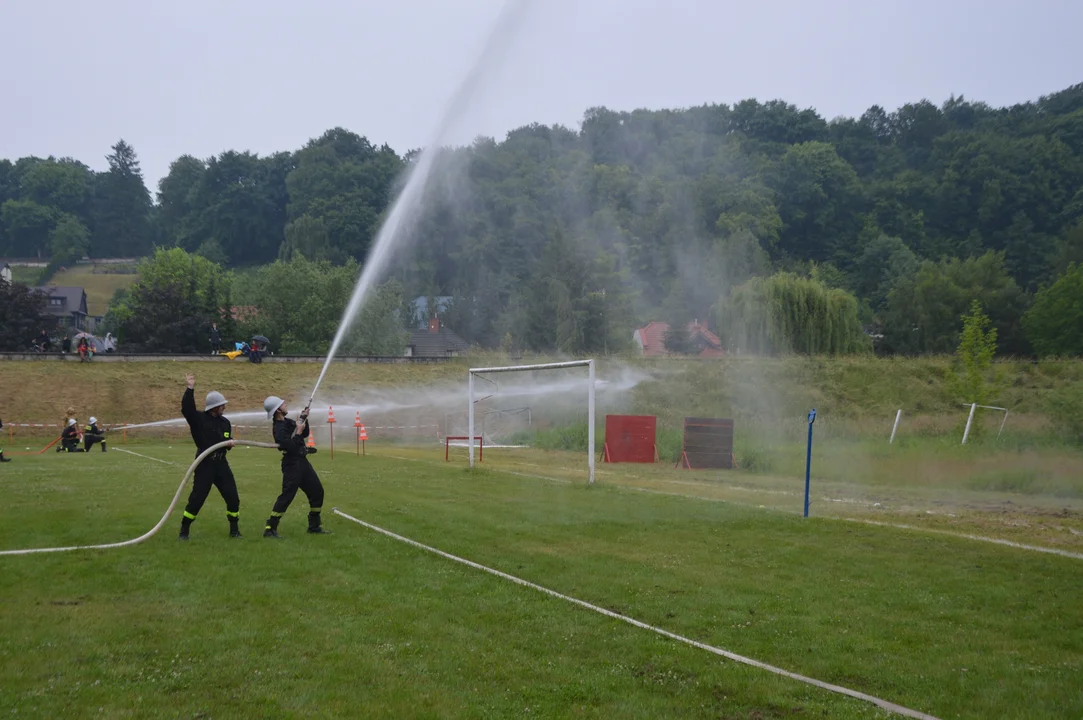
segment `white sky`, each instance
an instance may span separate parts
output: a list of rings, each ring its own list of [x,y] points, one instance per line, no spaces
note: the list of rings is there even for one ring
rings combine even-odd
[[[0,98],[0,157],[71,156],[101,170],[110,146],[122,137],[135,146],[151,189],[179,154],[207,157],[231,148],[266,153],[297,148],[330,127],[342,126],[403,152],[429,141],[449,100],[471,67],[500,11],[503,0],[51,0],[0,0],[0,66],[5,70]],[[940,105],[952,92],[997,106],[1025,101],[1083,81],[1083,3],[1076,0],[822,0],[813,3],[796,0],[529,0],[526,12],[511,34],[452,139],[463,142],[480,133],[500,137],[509,129],[532,122],[577,125],[586,107],[600,105],[622,110],[781,98],[829,117],[858,115],[874,103],[890,109],[925,97]]]

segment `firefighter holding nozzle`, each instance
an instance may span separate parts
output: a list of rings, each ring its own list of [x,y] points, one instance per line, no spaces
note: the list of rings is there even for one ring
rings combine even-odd
[[[100,444],[102,452],[107,452],[107,445],[104,430],[100,429],[97,423],[97,418],[93,416],[89,418],[89,423],[85,427],[83,435],[84,445],[84,451],[89,452],[95,444]]]
[[[299,489],[304,493],[309,501],[310,509],[308,515],[308,534],[331,534],[322,528],[321,515],[324,493],[323,484],[306,456],[315,452],[315,448],[307,448],[304,441],[310,434],[307,408],[301,412],[297,421],[287,417],[288,409],[284,400],[274,395],[265,399],[264,407],[269,419],[273,419],[273,437],[283,454],[281,464],[283,476],[282,491],[275,503],[265,526],[264,537],[279,538],[277,530],[281,519],[294,499]]]

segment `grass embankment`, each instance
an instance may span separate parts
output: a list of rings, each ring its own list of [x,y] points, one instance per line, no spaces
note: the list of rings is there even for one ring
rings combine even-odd
[[[104,266],[78,265],[57,273],[49,284],[60,286],[82,286],[87,295],[88,311],[91,316],[104,315],[116,290],[129,287],[139,278],[134,271],[122,273],[114,266]],[[105,272],[111,269],[115,272]]]
[[[36,285],[43,268],[35,267],[11,266],[12,276],[12,282],[21,283],[32,285]]]
[[[319,364],[266,363],[255,365],[243,360],[229,360],[222,356],[220,362],[100,362],[80,363],[76,357],[64,362],[46,361],[0,362],[0,419],[24,422],[59,422],[68,407],[74,407],[81,419],[93,414],[109,423],[140,423],[178,417],[180,397],[185,387],[185,372],[196,373],[199,400],[208,390],[215,389],[225,394],[234,412],[261,408],[264,398],[271,394],[295,398],[308,397],[321,369]],[[339,363],[331,367],[320,391],[329,395],[361,388],[415,386],[464,378],[466,365],[457,363],[416,365]]]
[[[929,418],[943,418],[954,425],[965,419],[964,398],[958,397],[952,386],[952,359],[945,357],[913,358],[866,358],[841,358],[735,359],[719,362],[689,363],[681,373],[672,376],[664,364],[652,364],[675,381],[640,384],[636,389],[636,407],[650,408],[662,424],[679,426],[682,417],[697,415],[736,417],[746,422],[792,418],[800,425],[809,408],[816,407],[823,423],[844,422],[867,429],[872,424],[890,429],[897,409],[902,409],[910,433],[927,429],[937,433],[943,424],[930,423]],[[1083,361],[1056,362],[1004,362],[995,364],[996,379],[990,382],[989,404],[1008,408],[1014,417],[1008,427],[1018,427],[1018,415],[1032,423],[1047,419],[1050,397],[1083,383]]]
[[[659,431],[679,434],[684,416],[734,417],[745,426],[788,428],[786,435],[802,435],[805,415],[810,407],[818,408],[817,432],[851,436],[889,436],[896,409],[905,410],[899,437],[936,437],[961,425],[967,411],[951,390],[949,358],[883,359],[871,358],[734,359],[710,362],[601,360],[598,377],[628,367],[646,377],[621,400],[620,410],[658,415]],[[7,362],[0,364],[3,417],[51,418],[73,404],[112,418],[141,422],[172,417],[185,372],[196,372],[204,389],[211,385],[227,393],[235,409],[258,407],[268,392],[307,394],[319,373],[318,364],[267,363],[259,365],[223,359],[220,363],[172,361],[149,363]],[[1001,363],[995,366],[1000,377],[988,402],[1009,408],[1012,414],[1005,432],[1008,437],[1018,432],[1055,434],[1048,411],[1050,398],[1083,384],[1083,362]],[[465,369],[479,360],[459,359],[445,364],[333,364],[320,391],[327,394],[371,387],[423,388],[440,383],[461,383],[465,387]],[[986,422],[996,426],[1002,416],[986,413]],[[482,362],[509,364],[508,360],[485,356]],[[616,409],[598,406],[599,420]]]
[[[302,533],[305,505],[301,497],[283,521],[281,543],[258,538],[258,528],[278,490],[277,458],[268,451],[236,449],[231,455],[242,496],[242,541],[229,541],[220,498],[213,493],[185,545],[175,541],[176,515],[161,534],[137,548],[0,558],[5,580],[0,591],[0,707],[29,716],[438,717],[886,717],[873,707],[736,664],[407,546],[332,516],[324,521],[336,534],[313,538]],[[367,458],[315,456],[328,493],[326,504],[428,544],[689,637],[947,718],[1055,718],[1083,716],[1077,680],[1083,670],[1083,581],[1078,561],[960,540],[677,497],[628,491],[618,486],[553,483],[491,470],[467,472],[436,462],[397,461],[386,448]],[[9,483],[0,516],[0,549],[106,542],[137,536],[157,520],[191,455],[190,447],[142,445],[139,452],[176,463],[170,466],[117,452],[18,458],[19,483]],[[546,470],[566,471],[582,458],[549,452]]]

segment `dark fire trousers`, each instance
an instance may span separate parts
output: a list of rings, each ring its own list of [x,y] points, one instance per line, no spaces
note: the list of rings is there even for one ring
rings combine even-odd
[[[222,457],[217,457],[218,453],[209,457],[196,469],[193,480],[193,484],[183,516],[189,520],[194,520],[209,495],[212,485],[218,489],[226,505],[227,517],[236,518],[239,514],[239,496],[235,479],[224,452],[220,451]]]
[[[306,495],[310,506],[310,526],[319,527],[318,514],[322,508],[324,496],[324,489],[316,472],[306,457],[294,457],[283,458],[282,466],[283,478],[282,492],[276,500],[271,514],[272,522],[269,527],[277,526],[277,520],[283,516],[300,490]]]

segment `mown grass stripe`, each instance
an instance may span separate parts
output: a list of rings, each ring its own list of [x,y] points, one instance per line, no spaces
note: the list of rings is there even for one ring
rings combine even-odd
[[[386,536],[440,556],[566,601],[607,616],[656,633],[725,658],[830,691],[867,702],[893,713],[921,720],[940,720],[934,716],[893,703],[858,691],[805,676],[720,648],[697,641],[558,592],[523,579],[435,548],[356,518],[333,507],[332,512],[346,519]]]

